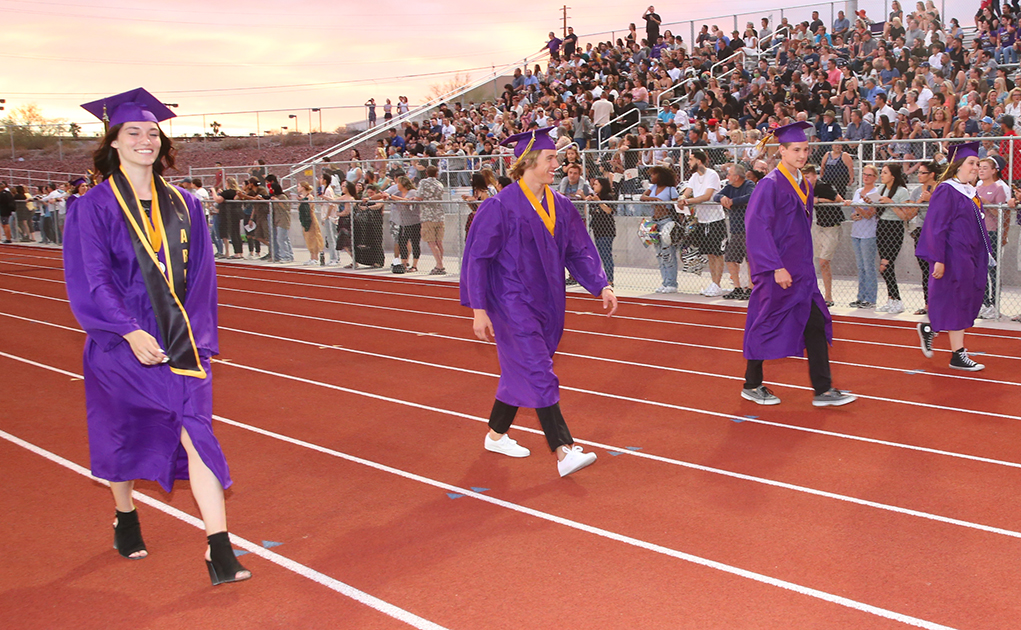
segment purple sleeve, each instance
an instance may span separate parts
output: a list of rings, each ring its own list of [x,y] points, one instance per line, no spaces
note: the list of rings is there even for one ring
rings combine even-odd
[[[916,256],[927,260],[933,263],[946,263],[946,243],[951,220],[953,214],[952,209],[955,200],[954,196],[959,194],[948,185],[941,184],[936,187],[930,198],[928,210],[925,217],[916,250]]]
[[[566,260],[566,266],[576,280],[595,297],[601,295],[603,289],[609,286],[598,251],[586,228],[584,221],[577,209],[569,199],[561,198],[558,211],[563,212],[566,218],[567,237]]]
[[[125,335],[141,328],[124,304],[122,296],[123,292],[113,269],[114,264],[111,254],[110,231],[104,220],[108,213],[94,203],[103,190],[96,188],[96,194],[84,196],[75,203],[66,217],[65,225],[64,262],[66,287],[72,311],[83,329],[105,346]]]
[[[484,201],[476,211],[466,242],[461,271],[460,296],[462,305],[475,309],[487,309],[487,290],[489,283],[489,266],[505,245],[504,220],[505,209],[496,207],[501,204],[494,197]]]
[[[206,357],[218,354],[217,312],[217,290],[215,264],[213,258],[213,247],[202,205],[195,195],[184,195],[190,214],[192,227],[190,236],[187,284],[185,303],[195,342],[201,356]]]
[[[770,177],[765,177],[756,185],[749,200],[745,216],[747,257],[751,276],[774,271],[785,267],[776,244],[773,227],[776,210],[776,181]]]

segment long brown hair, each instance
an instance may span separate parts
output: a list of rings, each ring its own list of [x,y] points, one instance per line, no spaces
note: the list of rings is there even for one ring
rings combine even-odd
[[[938,179],[937,183],[941,183],[945,181],[948,181],[956,177],[958,170],[965,160],[961,159],[953,162],[949,164]]]
[[[123,123],[110,128],[93,154],[94,170],[107,178],[119,170],[120,162],[118,151],[112,147],[112,142],[117,139]],[[161,175],[167,170],[174,170],[176,151],[170,138],[166,136],[158,126],[161,146],[156,159],[152,167],[155,175]]]

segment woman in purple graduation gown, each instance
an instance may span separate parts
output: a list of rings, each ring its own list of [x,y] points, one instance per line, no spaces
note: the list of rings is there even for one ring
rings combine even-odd
[[[950,368],[968,371],[979,371],[985,367],[969,357],[964,344],[964,330],[972,326],[982,306],[989,265],[995,264],[984,221],[981,201],[974,186],[979,170],[978,141],[953,145],[948,152],[951,161],[930,198],[928,209],[916,249],[916,256],[930,263],[928,323],[919,323],[918,330],[923,355],[932,358],[934,337],[941,331],[948,331],[951,353]]]
[[[160,174],[174,165],[172,145],[157,123],[174,115],[149,93],[141,88],[82,106],[108,123],[109,129],[94,157],[95,169],[105,180],[80,198],[69,210],[65,224],[64,267],[71,308],[87,336],[84,355],[85,394],[92,474],[110,482],[116,509],[114,545],[123,557],[139,560],[147,555],[132,498],[134,479],[156,480],[168,492],[176,479],[189,479],[207,532],[206,564],[213,584],[248,579],[252,575],[236,561],[227,531],[223,489],[231,483],[226,461],[211,426],[212,400],[210,357],[218,353],[216,283],[212,249],[201,203],[193,196],[167,184]]]
[[[495,338],[501,373],[484,449],[514,457],[527,457],[531,452],[506,435],[519,407],[535,408],[551,451],[556,454],[561,478],[593,463],[597,456],[575,445],[559,407],[559,381],[553,370],[553,356],[563,333],[566,304],[565,267],[591,294],[602,297],[604,309],[611,308],[609,315],[614,313],[618,303],[605,275],[599,255],[580,214],[568,198],[550,189],[558,165],[556,147],[546,128],[513,135],[502,144],[517,142],[511,176],[516,181],[480,205],[467,238],[461,273],[461,303],[474,309],[473,329],[477,337],[487,342],[491,333]]]

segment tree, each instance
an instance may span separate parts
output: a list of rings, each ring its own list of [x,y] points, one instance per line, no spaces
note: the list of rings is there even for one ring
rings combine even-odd
[[[441,99],[448,94],[471,84],[471,75],[468,73],[462,74],[458,71],[449,80],[439,83],[429,85],[429,97],[425,100],[434,100]]]
[[[76,123],[72,122],[69,126],[68,130],[72,137],[76,139],[78,138],[81,131],[81,127]]]
[[[212,129],[212,133],[207,133],[207,136],[214,137],[221,137],[226,135],[225,133],[220,131],[222,126],[218,121],[214,121],[209,125]]]

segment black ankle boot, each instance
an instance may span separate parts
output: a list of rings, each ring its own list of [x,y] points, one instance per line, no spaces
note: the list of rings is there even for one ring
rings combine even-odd
[[[237,577],[237,573],[247,571],[237,560],[231,545],[228,532],[224,531],[219,533],[207,536],[211,560],[206,561],[207,568],[213,585],[244,580],[251,578],[250,571],[247,576]]]
[[[132,557],[132,554],[147,550],[141,534],[137,510],[129,512],[116,511],[117,524],[115,525],[114,548],[124,557],[130,559],[140,559],[146,556]]]

